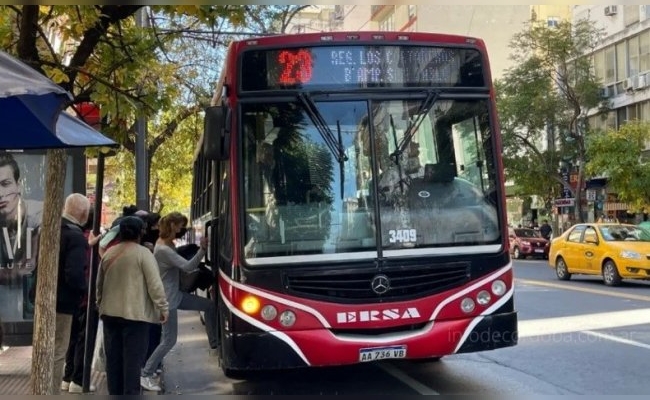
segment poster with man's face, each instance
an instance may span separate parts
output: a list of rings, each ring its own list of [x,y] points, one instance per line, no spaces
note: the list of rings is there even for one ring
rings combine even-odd
[[[0,151],[0,305],[0,319],[4,322],[28,320],[33,318],[33,305],[29,300],[28,294],[33,278],[32,274],[38,257],[39,236],[43,210],[46,169],[46,158],[44,152],[17,153]],[[71,177],[67,175],[65,188],[68,193],[71,188]]]

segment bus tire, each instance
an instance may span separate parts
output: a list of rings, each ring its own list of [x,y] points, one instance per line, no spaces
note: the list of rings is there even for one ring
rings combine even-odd
[[[226,368],[222,368],[222,370],[225,376],[230,379],[237,380],[246,380],[250,378],[252,376],[251,371]]]

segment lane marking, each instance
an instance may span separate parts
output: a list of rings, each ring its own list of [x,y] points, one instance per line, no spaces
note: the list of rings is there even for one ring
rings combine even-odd
[[[626,299],[650,302],[650,296],[631,294],[605,290],[588,288],[557,283],[542,281],[523,279],[516,278],[514,282],[520,284],[545,287],[582,292],[592,294],[603,295],[613,297],[625,298]]]
[[[385,372],[403,383],[407,386],[419,393],[421,395],[441,395],[439,393],[417,380],[411,377],[403,371],[393,365],[385,363],[378,363],[377,366]]]
[[[650,308],[642,309],[599,313],[560,317],[547,318],[528,320],[520,320],[518,323],[518,337],[521,338],[560,334],[566,333],[607,329],[637,325],[650,324]]]
[[[613,335],[605,334],[599,332],[587,331],[583,331],[583,333],[587,334],[604,339],[616,342],[633,346],[650,350],[650,345],[636,341],[628,339]]]

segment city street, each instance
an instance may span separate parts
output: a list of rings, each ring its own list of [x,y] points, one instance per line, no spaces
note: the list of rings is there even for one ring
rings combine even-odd
[[[626,282],[619,288],[605,287],[598,278],[574,276],[570,282],[557,281],[553,271],[545,261],[518,260],[514,262],[517,281],[516,305],[519,312],[520,341],[518,346],[489,352],[452,356],[433,363],[389,362],[348,367],[291,371],[266,374],[250,381],[237,381],[226,379],[215,365],[205,366],[206,376],[217,377],[215,382],[199,382],[196,375],[193,380],[205,394],[466,394],[482,393],[505,394],[647,394],[650,390],[645,378],[650,349],[650,285],[645,282]],[[175,393],[170,387],[173,379],[184,379],[167,374],[166,393]],[[191,387],[184,387],[183,393],[197,392]],[[174,367],[174,375],[182,368]]]
[[[217,356],[207,351],[208,342],[197,312],[185,311],[179,312],[179,341],[164,361],[163,384],[164,394],[226,394],[249,395],[282,394],[338,394],[361,395],[386,394],[622,394],[642,395],[650,392],[645,379],[650,351],[650,284],[645,282],[625,282],[618,288],[605,287],[596,277],[574,277],[569,282],[559,282],[545,261],[515,260],[516,304],[519,314],[519,346],[487,352],[444,357],[440,362],[419,363],[407,362],[386,362],[334,368],[285,371],[261,374],[247,381],[232,380],[225,377],[218,366]],[[5,393],[25,393],[29,378],[31,348],[15,348],[0,357],[0,385]],[[106,394],[104,376],[96,372],[92,380],[99,388],[97,394]]]

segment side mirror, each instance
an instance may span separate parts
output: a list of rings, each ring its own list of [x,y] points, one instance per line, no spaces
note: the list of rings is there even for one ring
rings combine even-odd
[[[222,106],[212,106],[205,109],[203,140],[203,150],[207,159],[221,161],[229,159],[229,142],[230,112],[229,108]]]

